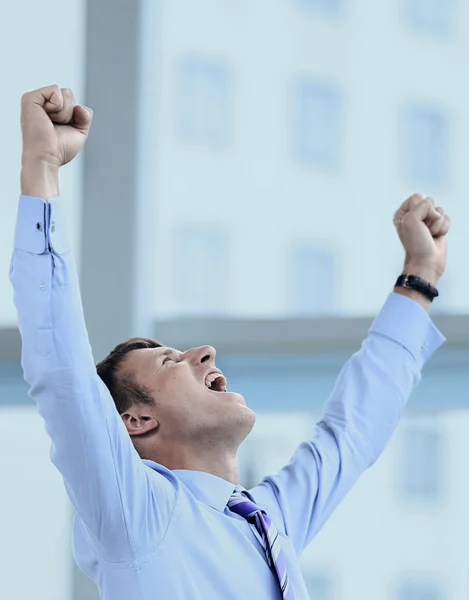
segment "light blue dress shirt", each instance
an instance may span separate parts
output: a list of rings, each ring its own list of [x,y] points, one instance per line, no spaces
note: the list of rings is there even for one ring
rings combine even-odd
[[[78,566],[97,583],[103,600],[281,600],[276,579],[268,567],[259,537],[246,521],[226,508],[235,485],[204,472],[171,471],[159,464],[139,458],[107,389],[97,375],[83,316],[77,276],[59,198],[52,198],[48,204],[39,198],[21,196],[10,272],[22,341],[22,364],[25,377],[51,440],[51,459],[64,478],[65,487],[76,512],[73,527],[73,553]],[[398,294],[391,294],[372,326],[360,350],[350,358],[342,370],[321,419],[308,440],[300,445],[288,465],[249,491],[273,519],[282,537],[292,584],[298,600],[306,600],[308,596],[297,559],[359,477],[378,458],[394,430],[414,386],[419,382],[424,362],[444,340],[420,305]]]

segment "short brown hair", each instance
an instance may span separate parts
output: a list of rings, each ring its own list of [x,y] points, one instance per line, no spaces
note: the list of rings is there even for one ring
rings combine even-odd
[[[131,375],[118,376],[118,369],[125,355],[130,352],[139,349],[164,347],[160,342],[150,338],[143,338],[135,337],[119,344],[103,359],[97,363],[96,367],[98,375],[107,387],[114,401],[117,410],[119,414],[123,413],[135,404],[153,405],[154,401],[150,392],[145,386],[139,385]]]

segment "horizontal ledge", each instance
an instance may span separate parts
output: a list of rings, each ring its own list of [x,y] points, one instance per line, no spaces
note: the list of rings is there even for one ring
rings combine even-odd
[[[21,354],[21,340],[19,332],[17,328],[12,327],[10,328],[0,328],[0,361],[11,362],[11,361],[20,362]]]
[[[154,337],[164,343],[181,349],[200,345],[209,344],[224,352],[259,352],[282,353],[300,350],[315,352],[337,349],[353,349],[360,345],[373,321],[373,317],[330,317],[324,318],[254,319],[181,318],[172,320],[158,321],[154,322]],[[447,346],[457,347],[469,346],[469,315],[437,315],[432,319],[447,339]]]
[[[152,336],[164,343],[181,349],[208,344],[212,345],[222,352],[257,352],[280,353],[299,351],[319,352],[323,350],[342,349],[352,349],[359,346],[372,322],[372,317],[330,317],[324,318],[256,319],[196,318],[181,318],[170,320],[154,321]],[[447,339],[447,346],[456,347],[469,346],[469,315],[437,315],[432,319]],[[20,361],[21,353],[21,340],[17,327],[0,328],[0,361]]]

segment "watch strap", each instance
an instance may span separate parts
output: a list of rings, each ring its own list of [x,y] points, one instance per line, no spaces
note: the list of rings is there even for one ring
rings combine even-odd
[[[429,300],[433,302],[434,298],[438,297],[439,293],[437,289],[425,280],[415,275],[409,274],[403,274],[398,277],[395,286],[402,287],[416,291],[422,294]]]

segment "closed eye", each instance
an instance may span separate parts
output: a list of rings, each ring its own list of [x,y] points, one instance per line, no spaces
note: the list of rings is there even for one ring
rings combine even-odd
[[[171,361],[175,362],[174,361],[171,357],[167,356],[163,361],[162,365],[163,363],[163,365],[166,364],[167,361]]]

